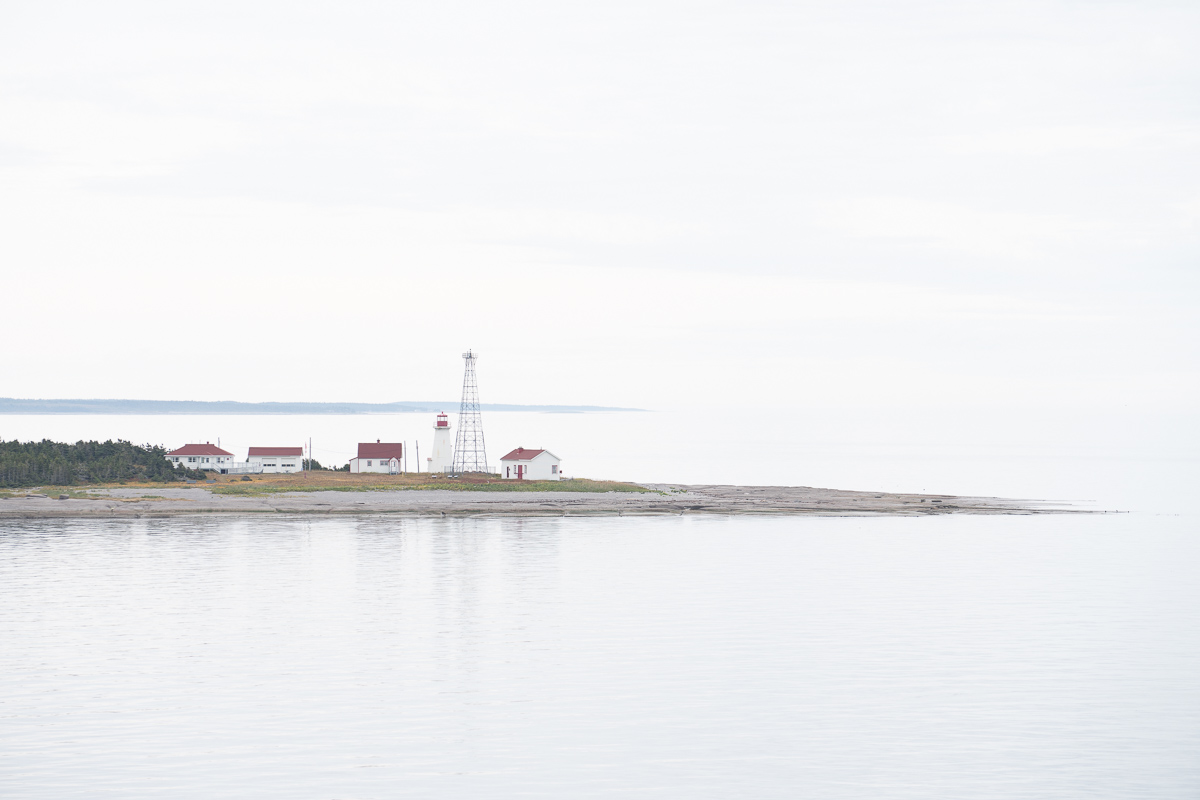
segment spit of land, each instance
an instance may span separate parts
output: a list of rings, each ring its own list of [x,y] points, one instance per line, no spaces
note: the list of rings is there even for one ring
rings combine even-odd
[[[917,516],[955,514],[991,514],[1088,513],[1088,510],[1042,501],[963,496],[855,491],[802,487],[662,484],[640,484],[576,479],[557,482],[515,482],[476,477],[453,479],[423,475],[365,475],[331,472],[289,475],[222,476],[193,484],[133,484],[0,490],[0,519],[159,517],[208,514],[245,515],[268,513],[439,516],[581,516],[609,515],[752,514],[842,516]]]

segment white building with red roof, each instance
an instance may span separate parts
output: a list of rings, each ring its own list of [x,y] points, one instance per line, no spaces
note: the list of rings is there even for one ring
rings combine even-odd
[[[561,479],[560,459],[548,450],[542,449],[527,449],[519,447],[500,459],[501,477],[522,480],[551,480],[556,481]]]
[[[382,443],[378,439],[376,443],[358,443],[358,456],[349,460],[350,473],[372,473],[397,474],[404,471],[404,456],[402,443]]]
[[[264,473],[295,473],[303,471],[303,447],[249,447],[247,462],[251,467],[261,467],[260,471]]]
[[[233,459],[233,454],[209,443],[201,444],[187,444],[182,447],[168,453],[166,458],[176,464],[183,464],[186,468],[220,471],[232,463]]]

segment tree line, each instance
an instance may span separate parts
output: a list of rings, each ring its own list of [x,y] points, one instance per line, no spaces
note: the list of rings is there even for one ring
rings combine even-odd
[[[325,467],[320,462],[315,459],[303,459],[303,468],[309,470],[336,471],[342,471],[349,472],[349,465],[348,463],[340,467]]]
[[[156,445],[135,445],[123,440],[101,442],[81,441],[71,444],[50,441],[26,442],[0,440],[0,487],[24,487],[54,485],[73,485],[130,481],[163,482],[178,481],[186,478],[203,479],[203,471],[188,469],[181,464],[176,466],[166,459],[166,448]]]

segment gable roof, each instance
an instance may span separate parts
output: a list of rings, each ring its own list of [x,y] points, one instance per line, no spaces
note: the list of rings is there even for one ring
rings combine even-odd
[[[201,444],[188,444],[167,454],[171,456],[232,456],[233,454],[209,443]]]
[[[558,458],[548,451],[543,449],[533,449],[517,448],[501,458],[500,461],[529,461],[537,457],[543,453],[548,453],[552,458]]]
[[[377,443],[358,443],[358,458],[378,459],[403,458],[403,443]]]
[[[263,456],[303,456],[303,447],[250,447],[248,453],[248,457]]]

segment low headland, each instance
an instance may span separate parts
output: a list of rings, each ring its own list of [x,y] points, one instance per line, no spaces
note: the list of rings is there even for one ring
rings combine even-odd
[[[442,477],[425,474],[377,475],[318,470],[305,473],[243,476],[213,475],[193,483],[134,482],[0,489],[0,519],[73,518],[132,518],[206,515],[308,514],[313,515],[387,515],[453,517],[524,516],[636,516],[696,514],[753,514],[837,516],[923,516],[953,514],[1006,514],[1091,513],[1060,504],[995,498],[837,490],[805,487],[653,484],[577,479],[544,482],[503,480],[487,476]]]

